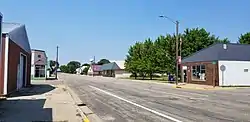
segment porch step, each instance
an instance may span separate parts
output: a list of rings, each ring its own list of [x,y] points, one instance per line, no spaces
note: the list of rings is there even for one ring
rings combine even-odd
[[[0,102],[2,100],[6,100],[6,97],[4,96],[0,96]]]

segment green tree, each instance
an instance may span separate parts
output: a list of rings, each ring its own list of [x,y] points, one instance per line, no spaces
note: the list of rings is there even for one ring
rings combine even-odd
[[[85,64],[82,64],[82,66],[89,66],[91,65],[87,63],[83,63]]]
[[[244,34],[240,34],[242,35],[239,37],[238,43],[243,44],[250,44],[250,32]]]
[[[172,35],[168,34],[165,36],[159,36],[154,42],[150,39],[148,39],[143,42],[136,42],[135,45],[130,46],[125,62],[125,69],[133,74],[136,78],[138,74],[144,78],[146,75],[150,75],[151,80],[154,73],[175,73],[176,63],[176,35]],[[180,44],[177,46],[182,46],[181,50],[182,58],[190,55],[194,53],[215,43],[229,43],[229,40],[227,38],[223,39],[218,38],[214,35],[212,35],[203,28],[199,29],[200,28],[195,28],[191,29],[186,29],[182,35],[181,33],[178,37],[182,40]]]
[[[206,48],[211,45],[218,42],[223,43],[229,43],[229,40],[227,38],[222,40],[217,37],[214,35],[212,35],[203,28],[199,29],[200,28],[195,28],[191,29],[187,29],[185,30],[183,35],[181,36],[182,40],[182,57],[185,57],[190,55],[204,48]]]
[[[150,38],[146,40],[145,41],[143,44],[143,48],[142,53],[143,53],[142,58],[141,62],[142,60],[141,66],[142,64],[144,69],[142,70],[150,76],[150,79],[152,79],[153,75],[156,71],[157,67],[156,69],[156,62],[155,58],[156,60],[155,51],[156,53],[155,47],[153,42]]]
[[[87,75],[88,71],[90,67],[91,66],[88,66],[84,68],[82,73],[85,75]]]
[[[80,67],[81,65],[81,63],[77,61],[70,61],[67,65],[68,70],[69,72],[67,73],[72,73],[72,74],[76,72],[76,69]]]
[[[168,34],[165,36],[160,36],[156,39],[155,44],[155,56],[156,56],[155,60],[157,61],[156,68],[156,72],[161,73],[163,74],[168,72],[170,73],[174,73],[175,65],[175,43],[176,41],[175,36],[170,36],[172,35]]]
[[[126,70],[132,73],[136,80],[137,76],[138,72],[140,74],[142,74],[143,70],[142,72],[143,67],[142,67],[141,63],[143,63],[142,60],[142,49],[143,43],[139,42],[136,42],[135,45],[131,46],[130,47],[127,55],[125,61],[125,70]]]
[[[69,73],[69,70],[67,65],[61,65],[60,68],[61,71],[65,73]]]
[[[49,60],[49,64],[51,71],[50,69],[51,74],[55,72],[57,68],[57,65],[59,68],[59,63],[53,60]]]
[[[106,59],[102,59],[96,64],[101,65],[110,63],[110,61]]]

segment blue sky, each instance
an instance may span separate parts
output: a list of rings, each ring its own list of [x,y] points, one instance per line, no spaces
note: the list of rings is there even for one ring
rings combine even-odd
[[[55,59],[56,50],[56,46],[59,45],[59,60],[62,65],[71,60],[77,60],[83,63],[88,61],[95,55],[96,59],[105,58],[112,60],[123,60],[128,50],[129,46],[133,44],[137,41],[142,41],[149,37],[154,39],[161,34],[174,33],[176,27],[170,21],[158,18],[158,15],[166,15],[172,18],[180,21],[180,30],[182,33],[185,28],[202,27],[213,34],[222,38],[228,37],[233,42],[237,41],[239,34],[250,31],[250,0],[104,0],[45,0],[6,0],[0,2],[0,10],[4,15],[4,21],[13,22],[17,22],[26,24],[30,42],[32,48],[45,50],[50,59]]]

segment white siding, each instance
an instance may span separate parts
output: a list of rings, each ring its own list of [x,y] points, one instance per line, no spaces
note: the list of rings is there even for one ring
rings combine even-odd
[[[88,75],[92,75],[93,73],[92,67],[91,66],[88,70]]]
[[[46,65],[47,63],[47,58],[45,52],[39,51],[32,51],[32,66],[33,64],[38,65]],[[38,55],[42,56],[39,58]]]
[[[35,56],[33,51],[32,50],[31,61],[31,75],[34,75],[35,73],[35,66],[34,68]]]
[[[46,75],[47,65],[47,60],[46,53],[42,51],[32,50],[31,61],[31,75],[35,75],[35,65],[45,65],[45,73]],[[38,55],[42,56],[39,58]]]
[[[219,78],[219,85],[222,86],[250,86],[250,61],[220,61],[218,62]],[[226,69],[223,73],[220,69],[220,66],[223,65],[227,68]],[[247,72],[243,71],[246,69],[249,71]]]
[[[115,77],[118,78],[126,78],[130,77],[131,73],[129,73],[124,70],[116,70],[115,73]]]

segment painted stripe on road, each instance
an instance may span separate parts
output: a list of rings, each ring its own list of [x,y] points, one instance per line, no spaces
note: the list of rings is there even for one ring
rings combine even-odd
[[[148,111],[164,118],[171,120],[175,122],[183,122],[180,120],[176,119],[172,117],[156,111],[146,107],[133,102],[125,99],[109,92],[103,90],[93,86],[88,86],[94,89],[104,93],[108,95],[112,96],[126,102],[138,107],[139,107]]]

